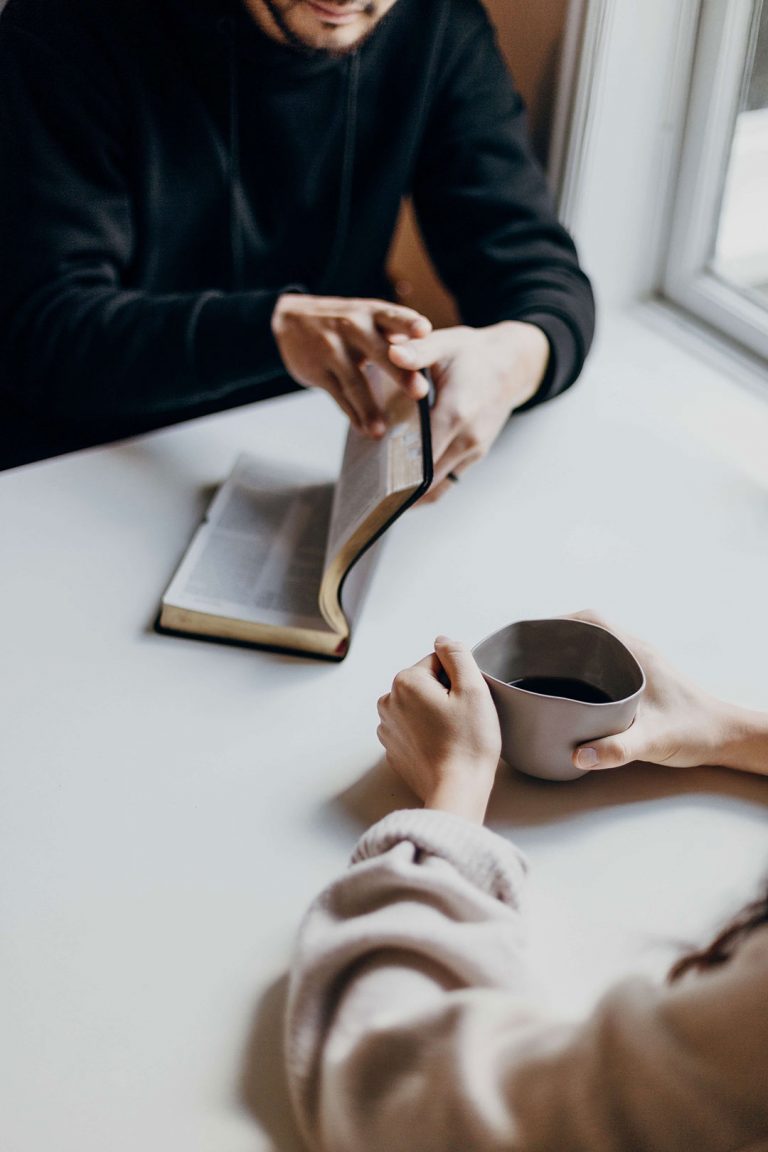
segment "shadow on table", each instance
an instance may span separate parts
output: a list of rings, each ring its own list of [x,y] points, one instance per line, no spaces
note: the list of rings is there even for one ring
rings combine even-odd
[[[288,978],[286,974],[272,983],[263,994],[255,1010],[243,1055],[238,1093],[241,1104],[268,1136],[275,1152],[307,1152],[307,1148],[294,1121],[288,1093],[283,1034]]]
[[[768,806],[768,778],[714,767],[679,769],[638,762],[619,769],[592,773],[571,782],[550,782],[526,776],[501,764],[488,811],[488,823],[525,827],[566,820],[599,810],[657,801],[673,797],[691,795],[712,799],[715,803],[737,801]],[[363,829],[395,809],[418,806],[419,801],[382,759],[337,798],[337,804]]]
[[[560,783],[539,780],[502,768],[492,797],[488,815],[490,822],[514,823],[523,826],[554,822],[598,810],[657,801],[680,796],[706,797],[716,803],[735,800],[768,806],[768,779],[715,767],[673,768],[641,762],[636,762],[623,768],[591,773],[575,781]]]

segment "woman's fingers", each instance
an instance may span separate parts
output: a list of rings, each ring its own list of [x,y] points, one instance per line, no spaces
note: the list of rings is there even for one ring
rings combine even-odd
[[[478,687],[484,684],[482,675],[472,654],[468,647],[461,642],[441,635],[435,639],[435,652],[448,678],[452,692],[461,692]]]

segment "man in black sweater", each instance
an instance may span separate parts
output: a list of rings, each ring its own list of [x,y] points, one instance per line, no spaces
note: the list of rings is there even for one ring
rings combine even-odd
[[[593,329],[593,297],[570,240],[555,217],[542,174],[530,153],[522,104],[509,79],[479,0],[11,0],[0,18],[0,466],[111,439],[306,386],[325,388],[358,427],[374,437],[383,431],[364,368],[378,361],[414,396],[426,386],[417,370],[431,368],[438,395],[433,420],[437,492],[489,448],[511,411],[561,393],[578,376]],[[410,193],[439,275],[457,299],[464,325],[431,333],[428,320],[388,300],[385,261],[402,198]]]

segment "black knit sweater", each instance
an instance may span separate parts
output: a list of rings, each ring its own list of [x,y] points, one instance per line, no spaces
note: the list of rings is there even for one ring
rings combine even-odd
[[[537,322],[551,340],[551,366],[537,401],[562,391],[577,377],[591,339],[594,301],[570,240],[556,220],[542,174],[529,152],[522,101],[513,89],[480,0],[399,0],[359,51],[343,59],[285,49],[263,36],[236,0],[10,0],[0,20],[0,460],[5,464],[127,434],[290,390],[269,325],[277,295],[291,285],[315,293],[386,297],[385,260],[402,197],[412,194],[430,252],[466,323],[477,326],[514,318]]]

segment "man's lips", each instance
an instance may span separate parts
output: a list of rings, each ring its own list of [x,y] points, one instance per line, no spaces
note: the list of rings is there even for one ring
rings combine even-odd
[[[315,0],[305,0],[306,5],[324,22],[340,26],[352,23],[362,15],[362,8],[348,8],[342,9],[336,6],[326,5]]]

